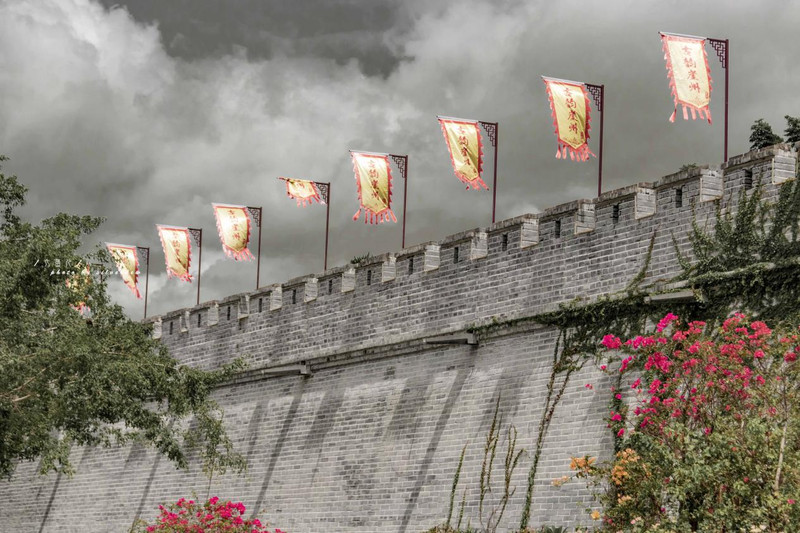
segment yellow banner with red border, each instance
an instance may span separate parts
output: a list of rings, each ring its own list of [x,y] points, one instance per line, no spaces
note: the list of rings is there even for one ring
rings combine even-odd
[[[392,191],[392,177],[388,154],[380,154],[350,151],[354,169],[354,175],[357,185],[360,207],[353,217],[356,221],[364,210],[364,222],[374,224],[391,221],[396,222],[396,218],[391,209]]]
[[[568,152],[572,160],[588,161],[589,157],[595,155],[588,146],[591,126],[591,119],[590,102],[587,90],[584,83],[557,79],[542,76],[545,85],[551,109],[554,129],[557,139],[557,147],[556,158],[566,158]]]
[[[141,295],[138,289],[138,281],[139,267],[137,250],[136,246],[132,246],[109,243],[105,244],[112,257],[124,283],[133,293],[137,298],[141,299]]]
[[[487,190],[489,189],[481,177],[483,158],[483,148],[478,121],[474,121],[444,117],[438,117],[450,155],[455,174],[461,182],[467,184],[467,189],[471,188],[478,189],[482,187]]]
[[[156,224],[158,231],[165,257],[166,268],[168,277],[176,277],[183,281],[191,282],[193,277],[189,274],[191,258],[191,249],[189,228],[185,227],[170,226]]]
[[[212,203],[218,231],[224,253],[230,258],[237,260],[249,260],[254,258],[248,248],[251,230],[247,206]]]
[[[710,125],[712,121],[709,107],[712,88],[712,83],[709,64],[705,48],[705,39],[701,37],[678,35],[660,32],[664,53],[670,86],[675,105],[673,112],[669,118],[670,122],[674,122],[678,106],[682,106],[684,120],[688,120],[688,112],[691,112],[692,119],[706,118]]]
[[[298,206],[305,206],[315,201],[321,204],[326,203],[321,199],[318,188],[315,182],[310,180],[295,179],[283,177],[278,177],[285,182],[287,195],[296,201]]]

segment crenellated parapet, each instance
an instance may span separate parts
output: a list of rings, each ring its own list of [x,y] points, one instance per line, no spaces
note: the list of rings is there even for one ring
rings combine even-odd
[[[694,213],[702,221],[713,219],[715,200],[734,209],[740,191],[753,189],[760,182],[767,198],[775,194],[779,185],[796,176],[797,146],[780,145],[732,157],[719,167],[694,166],[664,177],[605,192],[598,198],[577,200],[546,209],[541,213],[523,215],[397,251],[370,257],[355,265],[341,266],[186,309],[177,310],[148,320],[155,322],[153,334],[167,344],[175,356],[191,364],[215,366],[237,355],[248,355],[257,366],[283,365],[327,357],[370,346],[390,344],[396,339],[458,330],[499,317],[527,316],[554,309],[557,305],[578,297],[592,298],[622,290],[640,268],[651,238],[656,238],[648,281],[666,280],[678,273],[672,238],[688,251],[687,233]]]

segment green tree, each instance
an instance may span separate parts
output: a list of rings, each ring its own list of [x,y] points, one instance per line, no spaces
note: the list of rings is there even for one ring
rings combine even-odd
[[[795,143],[800,142],[800,117],[793,117],[789,115],[784,115],[787,122],[787,127],[784,132],[786,136],[786,143]]]
[[[757,119],[751,127],[751,134],[749,140],[751,144],[750,150],[756,150],[777,144],[782,143],[783,139],[772,131],[771,125],[763,119]]]
[[[208,372],[179,365],[162,344],[151,338],[149,326],[128,319],[120,307],[109,302],[103,279],[85,277],[81,283],[80,273],[86,264],[110,260],[105,250],[84,256],[78,253],[82,237],[91,233],[101,222],[100,218],[59,214],[36,225],[23,221],[14,211],[25,202],[26,188],[13,176],[0,175],[0,377],[0,478],[10,478],[18,462],[40,460],[39,471],[71,474],[70,451],[74,445],[109,445],[139,439],[151,445],[181,467],[187,466],[188,440],[201,448],[200,456],[214,470],[226,465],[242,466],[230,448],[230,442],[220,430],[221,413],[209,396],[215,385],[226,380],[243,365],[238,361],[217,371]],[[75,309],[84,301],[91,309],[89,318]],[[191,416],[195,422],[185,423]]]

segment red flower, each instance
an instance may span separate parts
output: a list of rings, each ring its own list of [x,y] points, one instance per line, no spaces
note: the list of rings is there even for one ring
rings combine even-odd
[[[609,334],[604,336],[601,342],[607,349],[617,349],[621,347],[622,343],[619,338]]]

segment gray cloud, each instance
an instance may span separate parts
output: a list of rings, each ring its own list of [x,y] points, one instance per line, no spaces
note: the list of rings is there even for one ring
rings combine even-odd
[[[784,114],[800,115],[800,73],[796,67],[796,50],[787,45],[800,17],[800,6],[770,1],[755,6],[718,1],[701,3],[586,2],[225,2],[141,2],[110,9],[88,0],[6,1],[0,5],[0,152],[13,157],[7,166],[32,189],[27,214],[36,220],[62,210],[108,217],[97,239],[151,246],[151,311],[155,313],[194,304],[194,286],[165,278],[155,222],[204,228],[203,300],[252,289],[256,267],[227,260],[219,247],[210,202],[264,205],[262,285],[322,270],[324,207],[299,208],[286,197],[277,175],[332,181],[330,265],[343,264],[355,255],[399,249],[400,224],[370,226],[350,220],[358,205],[347,149],[409,153],[408,245],[489,223],[491,193],[468,191],[454,177],[435,114],[500,122],[498,219],[595,194],[597,164],[556,161],[552,123],[540,74],[606,84],[605,186],[609,188],[655,179],[687,163],[718,163],[722,158],[723,72],[711,52],[714,122],[666,122],[672,107],[657,30],[731,38],[731,155],[747,151],[750,123],[761,116],[782,131]],[[119,283],[112,284],[115,298],[136,316],[141,308]],[[396,173],[394,194],[396,214],[402,212],[402,180]],[[592,148],[596,150],[599,115],[594,111]],[[491,169],[492,153],[487,145],[485,166]]]

